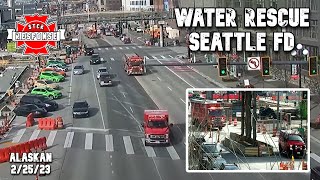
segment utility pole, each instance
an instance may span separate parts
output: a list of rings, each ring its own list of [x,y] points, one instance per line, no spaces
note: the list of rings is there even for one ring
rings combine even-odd
[[[242,106],[241,113],[241,136],[244,136],[245,122],[244,116],[245,112],[245,102],[246,94],[243,90],[241,93],[242,99],[241,103],[242,102],[241,108]]]
[[[254,90],[253,92],[253,116],[252,120],[253,134],[253,138],[254,142],[256,142],[257,134],[256,126],[257,118],[257,94]]]
[[[252,93],[251,91],[247,91],[246,94],[246,107],[245,111],[246,110],[245,114],[246,114],[245,120],[246,126],[246,137],[249,139],[251,139],[251,132],[252,128],[251,121],[251,105],[252,97]]]
[[[280,93],[281,92],[277,91],[277,122],[276,126],[277,132],[279,129],[280,115]]]

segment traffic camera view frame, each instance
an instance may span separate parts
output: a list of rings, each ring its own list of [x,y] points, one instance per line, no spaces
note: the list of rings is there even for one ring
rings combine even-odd
[[[190,88],[186,90],[186,169],[187,173],[228,173],[251,172],[263,173],[265,172],[280,173],[297,172],[305,173],[310,171],[310,90],[305,88],[298,89],[284,88],[268,89],[264,88],[210,89]]]

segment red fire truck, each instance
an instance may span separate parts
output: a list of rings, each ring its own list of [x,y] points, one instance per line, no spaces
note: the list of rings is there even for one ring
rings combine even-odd
[[[170,129],[173,125],[174,124],[169,124],[169,114],[167,110],[145,110],[144,113],[144,122],[142,125],[143,129],[144,127],[145,141],[145,145],[147,146],[153,144],[165,144],[169,145],[170,143]]]
[[[208,127],[209,128],[218,128],[220,131],[226,124],[226,117],[224,108],[222,103],[217,101],[202,99],[190,99],[191,107],[191,112],[192,124],[195,125],[200,126],[204,128]]]
[[[124,69],[128,76],[129,75],[141,75],[145,73],[146,73],[146,67],[144,66],[145,62],[144,58],[143,58],[138,55],[134,53],[132,54],[124,54],[123,61],[124,59]]]

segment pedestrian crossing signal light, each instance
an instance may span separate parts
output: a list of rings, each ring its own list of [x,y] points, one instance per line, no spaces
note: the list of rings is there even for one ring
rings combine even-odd
[[[306,91],[302,91],[302,98],[303,100],[307,100],[308,98],[308,92]]]
[[[218,62],[219,75],[220,77],[224,77],[227,76],[227,58],[225,57],[219,57]]]
[[[317,56],[311,56],[313,57],[309,57],[309,76],[314,76],[318,75],[318,64],[317,60],[318,62]]]
[[[261,58],[262,72],[262,76],[270,76],[270,67],[271,61],[270,57],[263,57]]]

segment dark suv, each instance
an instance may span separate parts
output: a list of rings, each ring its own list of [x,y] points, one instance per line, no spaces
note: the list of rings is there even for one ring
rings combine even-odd
[[[282,130],[280,131],[279,140],[279,151],[280,153],[284,153],[291,157],[292,155],[296,157],[297,156],[304,156],[306,152],[306,145],[303,139],[300,134],[299,135],[296,131],[290,130]]]
[[[51,100],[48,98],[44,96],[40,95],[25,94],[20,100],[20,104],[22,105],[31,104],[38,106],[39,108],[43,108],[47,110],[48,111],[54,111],[58,109],[58,105],[55,101]]]
[[[101,59],[99,55],[97,54],[93,54],[90,59],[90,65],[95,64],[100,64],[101,63]]]
[[[88,101],[76,101],[78,102],[74,102],[73,107],[73,118],[82,117],[89,117],[89,106],[87,102]]]
[[[85,52],[84,52],[86,56],[90,56],[90,55],[94,54],[94,49],[92,48],[85,48]]]

